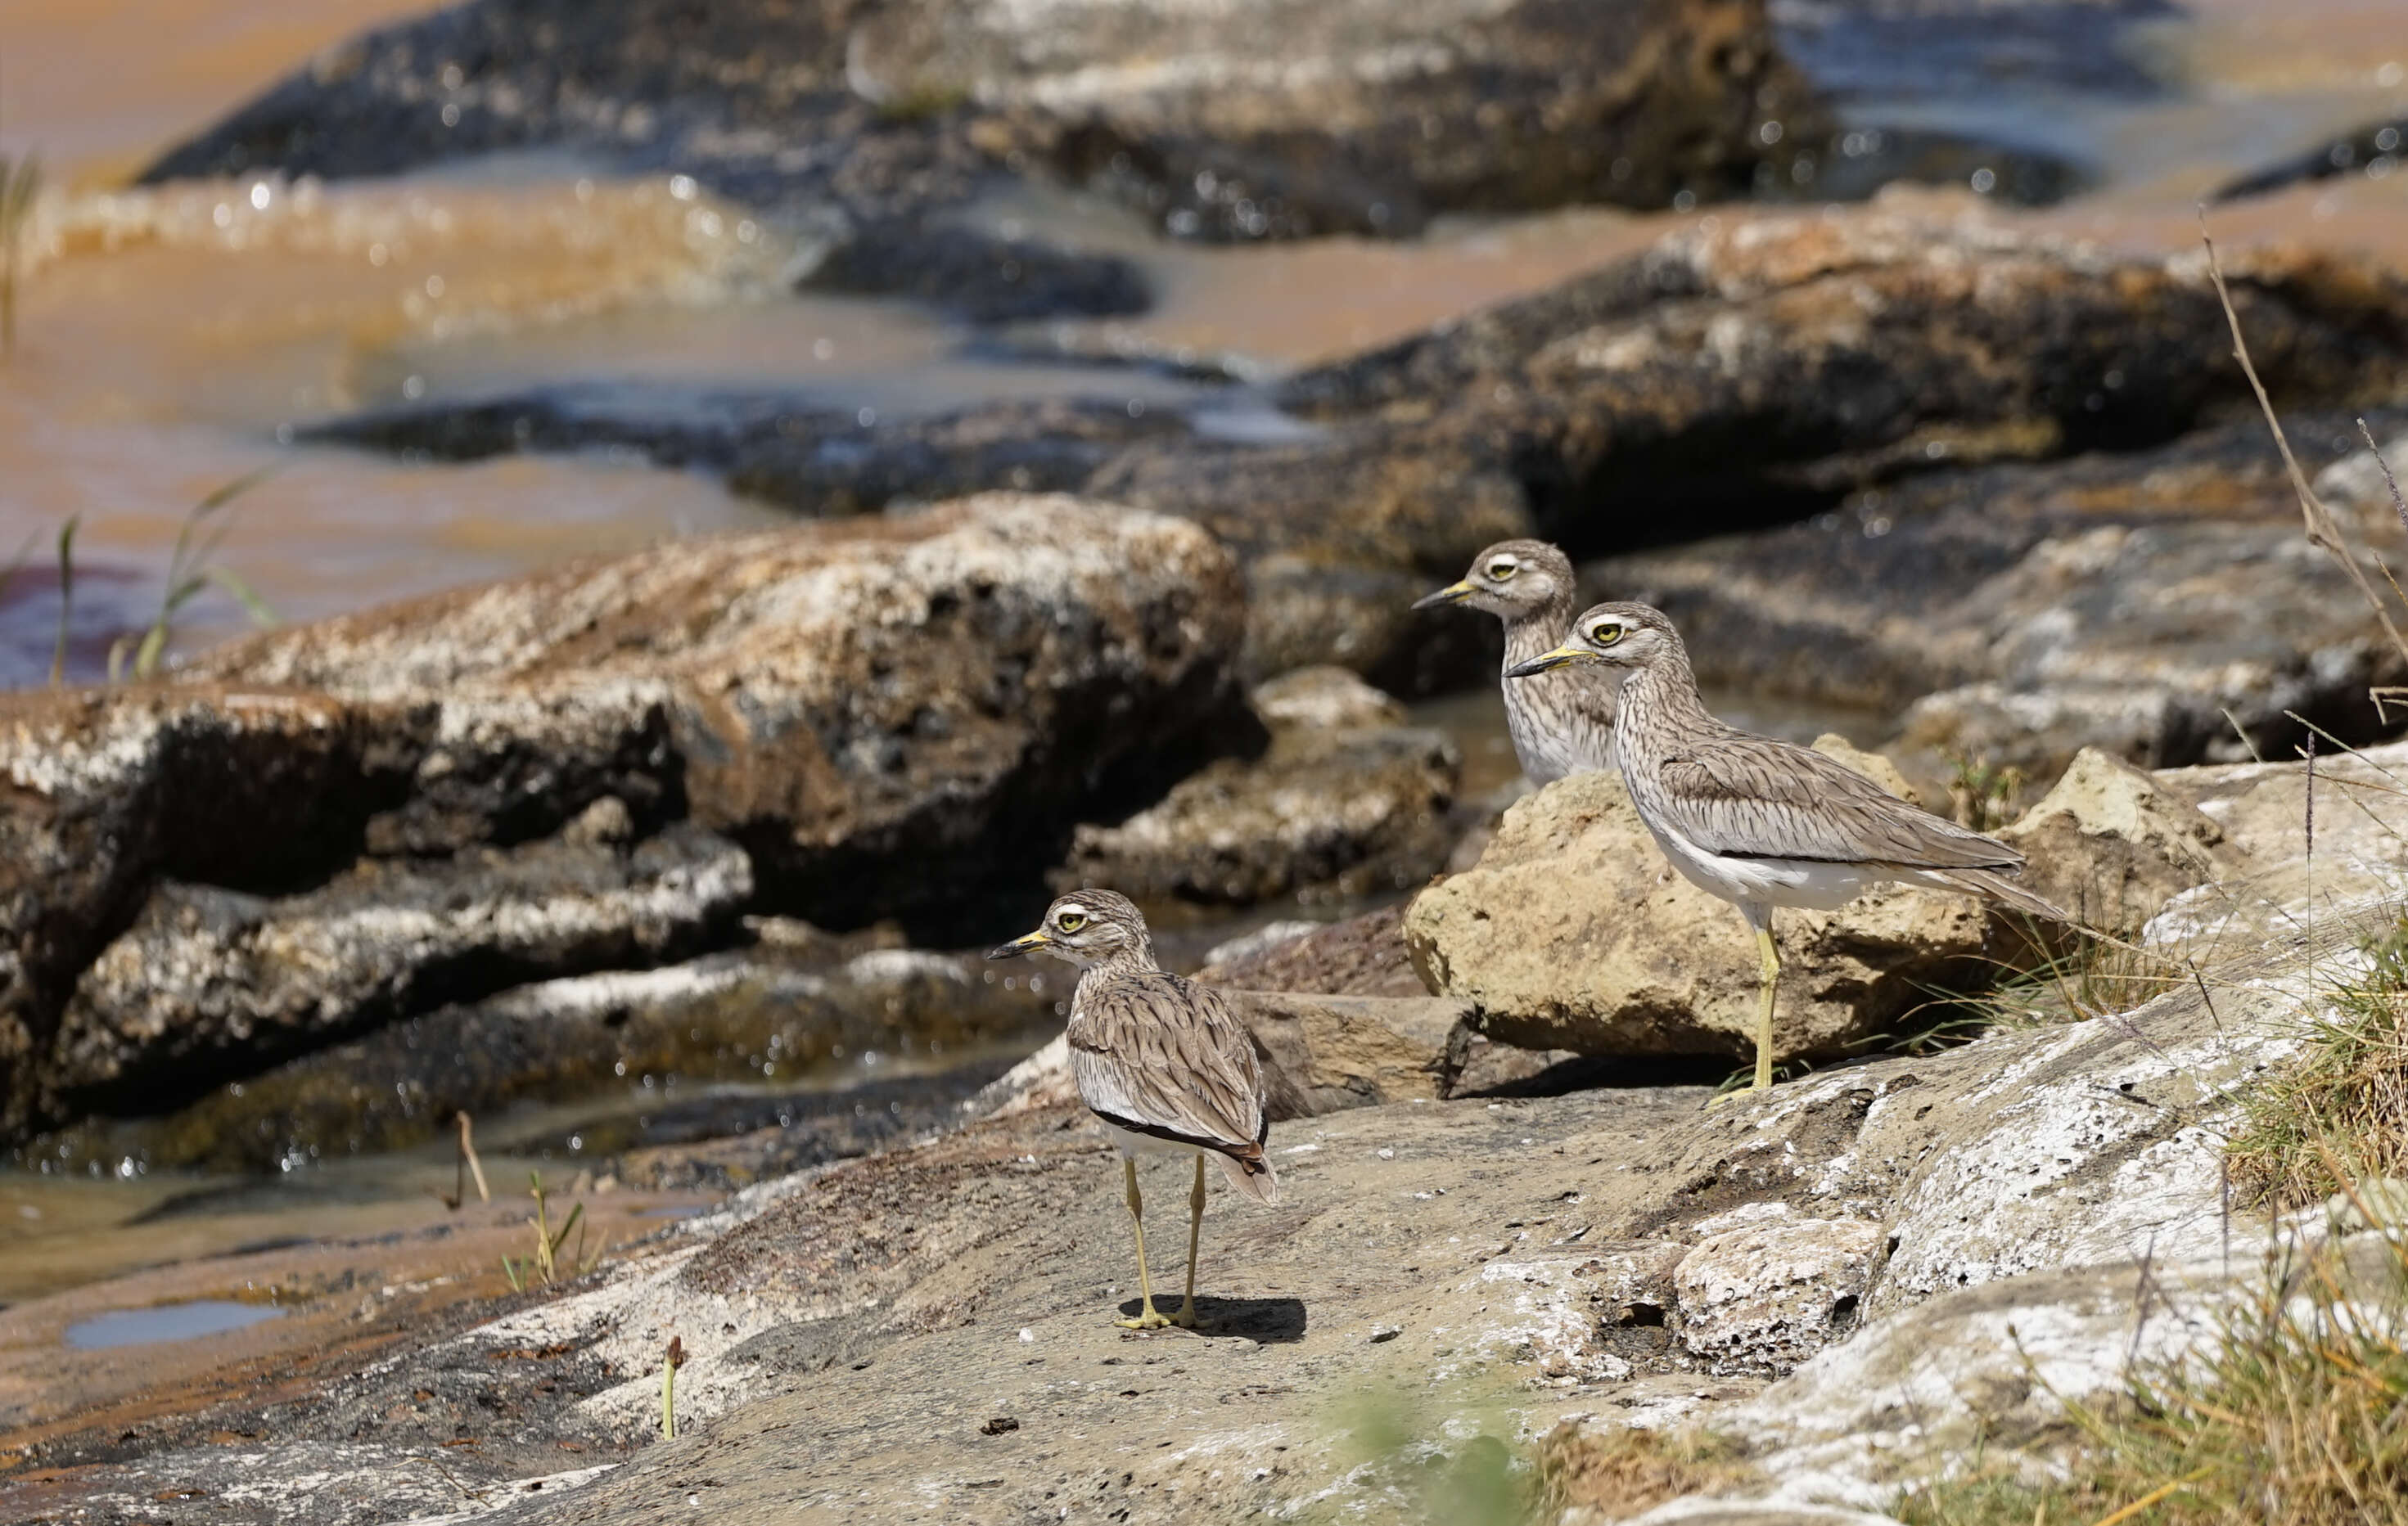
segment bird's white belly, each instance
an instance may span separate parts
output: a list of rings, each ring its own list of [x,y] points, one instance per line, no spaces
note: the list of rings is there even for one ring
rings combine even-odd
[[[1833,909],[1849,902],[1887,877],[1865,866],[1819,861],[1720,855],[1703,849],[1649,819],[1648,827],[1666,857],[1685,878],[1713,894],[1734,903],[1818,910]]]

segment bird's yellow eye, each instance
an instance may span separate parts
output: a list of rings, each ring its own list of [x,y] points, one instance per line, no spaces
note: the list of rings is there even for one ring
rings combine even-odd
[[[1083,912],[1066,911],[1056,916],[1055,922],[1057,929],[1066,934],[1074,934],[1086,924],[1088,918]]]
[[[1590,629],[1589,637],[1592,643],[1598,647],[1609,647],[1618,642],[1625,634],[1624,625],[1614,621],[1600,621]]]
[[[1486,575],[1492,581],[1502,582],[1511,578],[1518,571],[1518,563],[1509,560],[1499,560],[1491,563],[1486,570]]]

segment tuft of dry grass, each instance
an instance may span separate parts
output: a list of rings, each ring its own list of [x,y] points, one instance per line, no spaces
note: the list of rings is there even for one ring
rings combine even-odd
[[[2034,1522],[2173,1526],[2408,1526],[2408,1352],[2401,1343],[2408,1319],[2408,1256],[2396,1232],[2354,1239],[2300,1235],[2277,1247],[2261,1279],[2217,1316],[2214,1344],[2193,1356],[2133,1370],[2116,1401],[2095,1408],[2068,1402],[2080,1438],[2061,1480],[2041,1482],[1991,1466],[1927,1486],[1892,1506],[1907,1526],[2031,1526]]]
[[[1668,1433],[1625,1426],[1587,1427],[1568,1421],[1555,1427],[1537,1443],[1536,1461],[1548,1519],[1570,1507],[1585,1507],[1608,1520],[1625,1519],[1684,1495],[1735,1491],[1763,1482],[1756,1470],[1743,1461],[1734,1444],[1707,1433]]]
[[[2321,1201],[2362,1180],[2408,1176],[2408,909],[2401,910],[2387,930],[2360,943],[2370,963],[2362,975],[2333,989],[2328,1010],[2315,1022],[2300,1062],[2256,1091],[2245,1103],[2245,1122],[2227,1149],[2238,1200],[2248,1205],[2287,1210]]]
[[[2081,1021],[2131,1012],[2170,991],[2190,986],[2195,978],[2186,966],[2166,956],[2126,942],[2074,934],[2061,953],[2044,955],[2051,930],[2032,929],[2023,938],[2037,963],[2004,963],[2000,982],[1988,991],[1960,1001],[1987,1027],[2026,1028]]]

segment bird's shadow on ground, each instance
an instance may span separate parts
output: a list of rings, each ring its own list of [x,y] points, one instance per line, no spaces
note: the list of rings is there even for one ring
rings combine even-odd
[[[1303,1301],[1294,1297],[1230,1298],[1199,1293],[1194,1302],[1197,1323],[1192,1333],[1210,1338],[1248,1338],[1263,1344],[1288,1344],[1302,1340],[1309,1319]],[[1141,1307],[1140,1301],[1134,1297],[1121,1302],[1117,1312],[1124,1318],[1136,1318]],[[1156,1299],[1157,1310],[1168,1314],[1178,1307],[1179,1299],[1175,1296]]]

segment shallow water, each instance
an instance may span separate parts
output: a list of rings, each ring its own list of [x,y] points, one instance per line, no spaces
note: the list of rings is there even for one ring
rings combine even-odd
[[[901,304],[783,296],[778,275],[789,251],[774,230],[670,180],[613,181],[556,155],[525,156],[466,172],[313,190],[246,183],[130,193],[106,190],[148,155],[325,43],[414,7],[387,0],[26,2],[11,8],[11,57],[0,145],[41,147],[59,186],[39,208],[18,354],[0,370],[0,557],[31,543],[38,563],[65,517],[81,515],[70,670],[96,676],[113,638],[150,621],[185,510],[212,488],[270,461],[287,468],[239,501],[219,559],[290,620],[676,535],[773,521],[708,481],[601,458],[415,467],[352,451],[280,448],[278,425],[366,406],[561,379],[800,384],[839,406],[909,411],[1006,395],[1082,392],[1193,404],[1196,388],[1139,375],[969,359],[962,333]],[[1929,57],[1930,38],[1790,13],[1801,54],[1840,88],[1852,122],[1990,131],[2086,160],[2101,186],[2054,209],[2003,214],[2139,250],[2191,248],[2198,198],[2237,171],[2306,147],[2320,133],[2408,107],[2408,36],[2382,0],[2322,0],[2288,7],[2207,0],[2129,31],[2112,65],[2092,65],[2083,22],[1989,36],[1987,74],[1961,79]],[[1231,351],[1271,370],[1354,349],[1556,279],[1645,244],[1687,218],[1584,208],[1498,222],[1447,222],[1410,245],[1346,238],[1247,249],[1166,247],[1125,215],[1066,194],[1025,193],[984,209],[989,223],[1136,254],[1162,297],[1142,320],[1069,328],[1207,355]],[[2300,238],[2386,254],[2408,247],[2408,178],[2358,175],[2217,210],[2214,225],[2230,244]],[[0,681],[40,681],[58,629],[56,578],[33,571],[0,594]],[[182,611],[185,647],[241,628],[241,607],[214,589]]]
[[[104,1314],[68,1326],[64,1336],[66,1346],[79,1349],[90,1350],[168,1341],[182,1341],[236,1330],[280,1317],[283,1311],[275,1306],[245,1304],[232,1301],[202,1299]]]
[[[781,521],[704,479],[604,457],[430,465],[280,443],[278,426],[346,409],[544,381],[797,385],[838,406],[909,412],[1000,396],[1088,393],[1220,412],[1217,428],[1259,435],[1291,426],[1238,396],[1140,372],[1013,362],[907,305],[784,295],[781,233],[669,178],[616,180],[560,156],[524,156],[468,172],[322,188],[250,183],[117,191],[142,160],[326,44],[418,7],[404,0],[18,0],[10,7],[0,148],[43,150],[54,187],[37,209],[17,352],[0,366],[0,558],[31,544],[36,563],[0,590],[0,682],[40,681],[59,623],[57,580],[39,566],[61,522],[80,516],[68,669],[96,677],[113,641],[152,619],[185,509],[215,487],[271,462],[283,469],[237,501],[219,559],[290,620],[670,537]],[[1994,215],[2142,252],[2194,249],[2198,200],[2237,172],[2309,147],[2319,134],[2408,109],[2408,37],[2395,0],[2202,0],[2126,35],[2132,51],[2092,75],[2034,50],[1967,78],[1921,69],[1886,41],[1827,30],[1807,55],[1846,87],[1852,124],[1994,133],[2083,162],[2097,186],[2055,207]],[[1347,238],[1254,248],[1166,247],[1124,214],[1066,193],[1021,192],[981,209],[991,226],[1128,252],[1144,264],[1160,301],[1142,320],[1061,326],[1068,338],[1222,357],[1263,376],[1391,338],[1626,254],[1698,216],[1578,209],[1495,221],[1448,221],[1410,245]],[[118,1171],[0,1175],[0,1301],[22,1299],[156,1262],[214,1256],[293,1235],[367,1234],[431,1207],[453,1175],[447,1145],[367,1161],[318,1162],[268,1180],[154,1176],[128,1154]],[[2408,248],[2408,174],[2352,175],[2214,210],[2214,228],[2229,246],[2292,239],[2394,258]],[[648,1103],[614,1093],[578,1109],[532,1109],[492,1122],[491,1174],[573,1170],[587,1135],[624,1134]],[[1464,740],[1467,798],[1484,799],[1515,777],[1492,692],[1422,707]],[[1801,739],[1828,728],[1875,743],[1883,719],[1764,711],[1721,697],[1740,719]],[[213,590],[179,617],[184,648],[241,627],[240,606]],[[767,1088],[715,1094],[718,1117],[777,1106]],[[1294,907],[1178,934],[1200,947]],[[1908,197],[1974,201],[1964,189]]]

